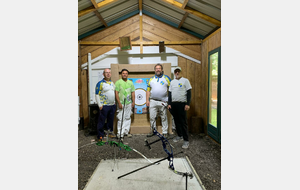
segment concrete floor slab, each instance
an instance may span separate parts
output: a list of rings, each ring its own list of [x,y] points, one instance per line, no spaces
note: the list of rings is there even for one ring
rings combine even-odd
[[[101,189],[106,190],[155,190],[161,189],[168,190],[186,190],[186,177],[181,176],[176,174],[168,168],[169,163],[168,160],[164,160],[157,165],[153,165],[118,179],[118,177],[149,164],[151,163],[144,159],[119,159],[114,162],[114,160],[101,160],[93,174],[86,185],[84,189],[87,190],[97,190]],[[193,171],[193,167],[191,166],[189,161],[185,158],[174,158],[173,163],[176,170],[182,172],[189,172],[193,173],[193,177],[191,180],[188,176],[188,190],[205,190],[198,175]],[[154,162],[160,160],[161,158],[156,159],[148,159]]]

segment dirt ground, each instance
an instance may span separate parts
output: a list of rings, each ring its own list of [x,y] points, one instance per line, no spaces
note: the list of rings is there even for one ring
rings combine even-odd
[[[183,149],[181,148],[183,141],[175,143],[171,140],[169,140],[173,147],[173,152],[174,154],[183,150],[184,153],[174,157],[181,157],[188,156],[190,161],[202,182],[206,190],[221,190],[221,145],[212,140],[212,139],[204,134],[189,134],[189,140],[190,144],[188,149]],[[78,189],[81,190],[83,189],[99,163],[103,159],[113,159],[114,155],[113,148],[108,145],[100,146],[90,143],[97,137],[94,135],[85,136],[85,131],[81,129],[78,133]],[[151,145],[151,152],[144,144],[144,140],[147,138],[150,143],[159,138],[156,136],[150,137],[146,137],[146,135],[133,135],[133,138],[124,137],[124,144],[136,149],[148,158],[163,158],[167,156],[162,147],[161,141]],[[136,152],[122,149],[118,155],[119,159],[144,158]],[[175,135],[170,136],[167,138],[171,138]],[[115,141],[117,139],[109,139]]]

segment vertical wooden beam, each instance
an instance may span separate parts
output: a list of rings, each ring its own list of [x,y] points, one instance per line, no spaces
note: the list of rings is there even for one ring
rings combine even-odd
[[[143,40],[143,22],[142,11],[140,11],[140,18],[139,22],[140,32],[140,42],[144,41]],[[143,46],[141,42],[140,47],[140,54],[143,54]]]
[[[140,44],[140,54],[143,54],[143,44]]]
[[[189,13],[187,12],[186,12],[181,21],[178,27],[178,28],[182,28],[181,27],[183,24]]]
[[[204,128],[204,133],[207,135],[208,116],[208,47],[208,40],[201,45],[202,47],[202,56],[203,54],[202,61],[202,72],[203,90],[202,94],[203,96],[202,100],[203,104],[202,106],[203,114],[202,112]]]
[[[111,78],[112,82],[116,83],[117,80],[119,80],[119,64],[111,64],[110,68],[111,70]],[[116,117],[117,114],[115,114],[114,117],[113,126],[113,130],[116,135],[117,133],[117,123],[118,119]]]
[[[186,6],[189,0],[185,0],[183,3],[181,8],[183,8],[183,10]]]
[[[196,63],[196,66],[194,71],[195,81],[195,87],[194,85],[195,91],[195,97],[194,95],[193,100],[195,103],[195,116],[200,116],[200,107],[201,101],[200,103],[201,99],[200,94],[201,88],[200,84],[201,78],[201,64]]]
[[[139,10],[142,11],[142,0],[139,0]]]
[[[107,23],[105,21],[101,15],[96,9],[94,12],[96,15],[105,26],[106,27],[108,27]]]
[[[193,101],[195,96],[195,75],[194,77],[195,65],[197,63],[190,61],[192,60],[187,60],[187,79],[189,80],[192,87],[191,92],[192,99],[191,100],[190,109],[187,113],[188,124],[189,132],[194,132],[194,129],[190,128],[192,127],[191,121],[191,117],[195,115],[195,101]]]
[[[81,73],[81,77],[82,91],[82,95],[81,93],[82,99],[82,103],[81,103],[83,107],[83,114],[85,127],[88,126],[89,120],[88,102],[88,91],[87,76],[87,72],[86,70],[82,70]]]
[[[195,95],[196,96],[192,97],[192,101],[196,102],[195,103],[195,116],[202,118],[202,120],[201,119],[197,120],[200,122],[203,121],[203,119],[201,116],[201,108],[200,108],[202,103],[201,102],[201,96],[200,94],[203,89],[201,89],[201,68],[202,64],[200,64],[196,63],[196,67],[194,72],[195,80],[195,86],[193,87],[195,90]],[[197,125],[193,128],[193,133],[198,134],[201,132],[203,132],[200,128],[201,124],[203,125],[203,122],[202,123],[197,123],[196,121],[192,121]],[[201,127],[203,128],[203,126]]]
[[[83,112],[82,97],[82,91],[81,76],[81,51],[80,40],[78,43],[78,95],[80,98],[79,102],[80,101],[79,113],[80,117],[83,117]]]

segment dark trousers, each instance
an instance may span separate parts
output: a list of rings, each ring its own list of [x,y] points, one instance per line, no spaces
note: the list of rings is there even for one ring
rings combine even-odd
[[[105,104],[102,109],[102,110],[99,111],[99,114],[97,128],[97,138],[104,137],[104,127],[105,121],[107,118],[107,127],[109,131],[113,131],[113,124],[114,116],[116,109],[116,105],[106,106]]]
[[[187,116],[186,112],[184,109],[186,104],[183,102],[172,102],[171,105],[171,109],[170,111],[173,116],[176,128],[176,131],[179,137],[183,137],[184,141],[188,141],[188,133]]]

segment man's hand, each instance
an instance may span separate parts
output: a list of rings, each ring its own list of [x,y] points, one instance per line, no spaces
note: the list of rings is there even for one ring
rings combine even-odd
[[[131,105],[133,109],[135,106],[135,104],[133,103]]]
[[[167,105],[169,106],[166,108],[171,109],[171,105]]]
[[[119,109],[122,109],[123,107],[121,103],[118,103]]]
[[[146,101],[146,106],[149,107],[150,106],[150,102],[148,101]]]
[[[103,104],[100,108],[99,106],[100,112],[103,108]]]
[[[189,105],[185,105],[185,106],[184,110],[187,111],[191,108],[190,107]]]

